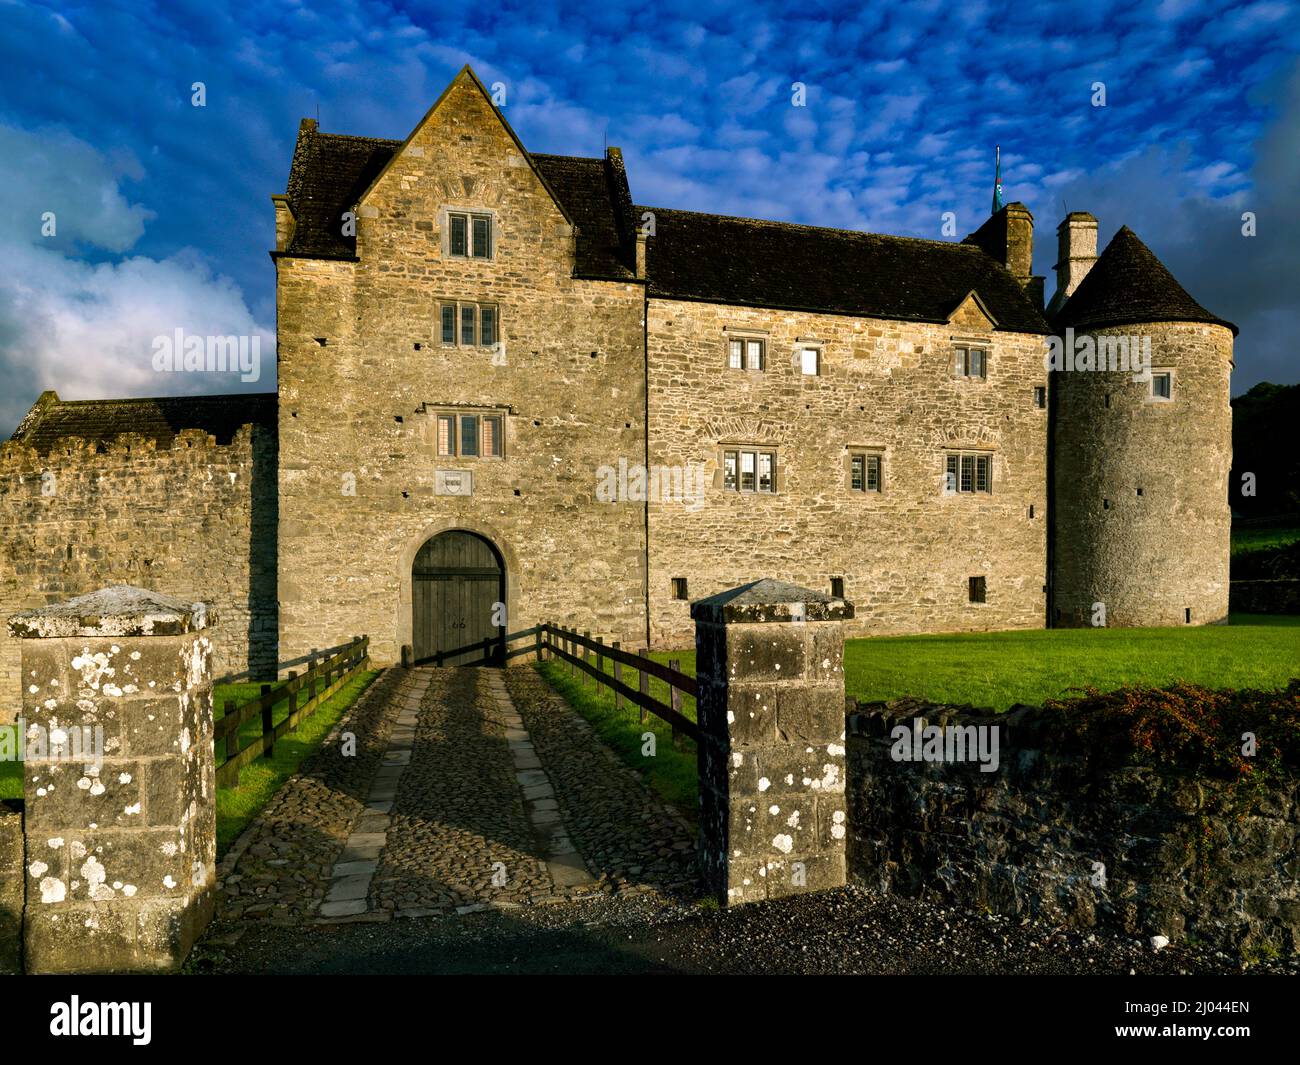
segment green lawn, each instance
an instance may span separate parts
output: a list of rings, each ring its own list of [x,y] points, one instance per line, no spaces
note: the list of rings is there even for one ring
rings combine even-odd
[[[259,759],[242,770],[239,787],[235,789],[220,788],[217,793],[217,819],[218,853],[223,852],[320,741],[377,675],[377,671],[364,671],[347,683],[294,731],[277,743],[272,759]],[[260,686],[257,682],[217,686],[213,695],[219,719],[228,701],[244,702],[259,695]],[[22,765],[18,762],[0,762],[0,798],[19,798],[22,794]],[[260,720],[247,723],[240,730],[247,738],[260,734],[261,725]],[[273,720],[280,721],[287,711],[287,703],[280,703],[273,710]]]
[[[1300,615],[1238,615],[1230,625],[1155,629],[1067,629],[852,639],[846,642],[846,693],[865,702],[905,696],[1005,710],[1017,702],[1037,704],[1090,685],[1107,692],[1128,684],[1160,686],[1182,681],[1213,688],[1277,688],[1300,673]],[[592,724],[605,743],[689,818],[696,816],[697,792],[695,745],[687,740],[683,752],[672,749],[669,726],[653,716],[643,726],[637,708],[627,704],[616,712],[611,691],[571,677],[567,663],[543,662],[538,671]],[[653,652],[654,660],[680,659],[682,671],[694,675],[694,650]],[[642,754],[642,733],[652,731],[658,739],[654,758]],[[667,685],[652,677],[650,694],[667,702]],[[637,672],[624,668],[624,683],[637,687]],[[694,700],[684,699],[683,714],[695,720]]]
[[[1230,625],[1148,629],[1062,629],[853,639],[846,641],[846,693],[864,702],[905,696],[1005,710],[1015,703],[1036,703],[1088,686],[1109,691],[1127,684],[1164,685],[1180,680],[1212,688],[1275,688],[1300,675],[1300,615],[1236,615]],[[694,673],[694,651],[654,653],[653,658],[680,657],[685,672]]]

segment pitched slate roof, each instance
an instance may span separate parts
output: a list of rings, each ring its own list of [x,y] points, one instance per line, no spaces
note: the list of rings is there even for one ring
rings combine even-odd
[[[1211,314],[1187,293],[1164,265],[1130,228],[1122,225],[1074,292],[1054,317],[1058,329],[1069,327],[1080,329],[1144,322],[1180,321],[1211,323],[1227,327],[1236,335],[1238,327]]]
[[[401,145],[401,141],[319,133],[313,120],[304,119],[300,127],[286,191],[295,220],[294,238],[285,250],[287,254],[312,258],[355,258],[355,237],[344,237],[342,214],[353,208],[359,198]]]
[[[295,220],[295,233],[284,254],[314,258],[355,258],[355,237],[344,237],[342,215],[354,205],[401,146],[403,141],[320,133],[311,119],[302,121],[286,191]],[[607,159],[530,154],[541,176],[577,226],[577,274],[581,277],[627,279],[635,275],[635,241],[620,215],[618,176]]]
[[[1002,330],[1044,334],[1051,331],[1039,311],[1004,267],[973,244],[918,239],[656,208],[636,208],[654,213],[655,235],[648,243],[647,270],[650,296],[939,323],[946,322],[968,293],[975,290]]]
[[[111,443],[120,433],[138,433],[156,440],[159,448],[170,447],[177,433],[184,429],[200,429],[214,436],[219,444],[229,444],[237,430],[245,423],[273,427],[277,424],[277,395],[271,393],[76,401],[61,401],[55,392],[49,391],[42,394],[10,439],[35,448],[40,454],[47,454],[62,437],[74,436],[90,442]]]
[[[547,183],[573,219],[578,229],[578,276],[632,278],[635,271],[635,249],[634,236],[620,210],[618,182],[608,159],[575,157],[529,153]]]

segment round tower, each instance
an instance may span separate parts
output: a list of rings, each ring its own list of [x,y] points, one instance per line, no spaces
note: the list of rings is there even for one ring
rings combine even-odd
[[[1228,615],[1230,532],[1228,480],[1231,457],[1230,377],[1236,328],[1199,306],[1132,231],[1123,226],[1055,314],[1051,382],[1051,625],[1166,626],[1220,622]]]

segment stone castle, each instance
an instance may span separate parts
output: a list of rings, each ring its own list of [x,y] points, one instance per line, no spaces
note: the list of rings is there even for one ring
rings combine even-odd
[[[822,589],[856,604],[850,635],[949,632],[1071,625],[1178,625],[1220,622],[1228,611],[1231,326],[1200,307],[1127,227],[1098,255],[1096,218],[1076,211],[1059,225],[1058,292],[1048,308],[1032,268],[1033,215],[1012,202],[959,244],[635,206],[619,149],[585,159],[528,152],[467,67],[403,142],[328,134],[302,121],[284,194],[275,201],[279,395],[71,402],[45,392],[0,453],[3,603],[11,613],[119,581],[216,603],[225,619],[223,669],[257,671],[366,632],[376,662],[396,662],[404,645],[418,658],[552,620],[639,648],[690,644],[689,602],[762,576]],[[17,705],[17,650],[0,642],[0,711]]]

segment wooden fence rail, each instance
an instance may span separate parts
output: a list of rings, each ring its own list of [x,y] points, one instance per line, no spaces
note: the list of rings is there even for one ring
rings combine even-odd
[[[569,673],[585,685],[589,678],[613,691],[617,710],[626,701],[640,708],[641,721],[645,723],[651,713],[670,724],[674,741],[684,736],[698,742],[698,726],[681,712],[683,694],[695,697],[697,693],[696,679],[680,671],[676,659],[668,665],[650,659],[645,649],[638,655],[622,649],[617,640],[607,645],[601,637],[548,623],[544,623],[501,636],[495,636],[415,660],[409,646],[403,649],[403,662],[440,666],[450,660],[477,653],[475,658],[460,665],[477,665],[503,663],[521,655],[532,655],[540,662],[552,657],[568,664]],[[652,677],[668,685],[670,702],[666,703],[650,695],[649,682]],[[638,672],[637,686],[633,687],[623,681],[623,666]],[[612,676],[605,672],[605,660],[612,663]]]
[[[671,724],[674,740],[683,735],[698,743],[699,727],[681,712],[681,694],[697,696],[697,680],[672,666],[657,662],[647,657],[622,650],[616,642],[608,646],[599,638],[548,623],[538,627],[541,631],[535,646],[569,663],[571,674],[581,674],[584,684],[587,675],[614,692],[617,706],[625,700],[640,708],[642,722],[647,721],[647,712]],[[653,676],[669,686],[671,703],[665,703],[649,694],[649,680]],[[638,671],[638,687],[633,687],[622,680],[622,665]],[[604,672],[603,661],[606,657],[613,662],[613,676]],[[596,663],[592,664],[588,651],[595,653]]]
[[[300,676],[291,671],[287,680],[276,684],[262,684],[259,697],[239,705],[233,700],[226,701],[223,715],[214,725],[214,741],[225,741],[225,756],[215,772],[218,787],[237,787],[241,769],[259,757],[271,757],[275,742],[294,729],[323,703],[369,664],[367,636],[357,636],[330,655],[313,651],[307,658],[310,667]],[[243,724],[255,718],[261,718],[261,733],[246,746],[240,747]],[[273,708],[288,699],[288,714],[277,724],[272,721]]]

